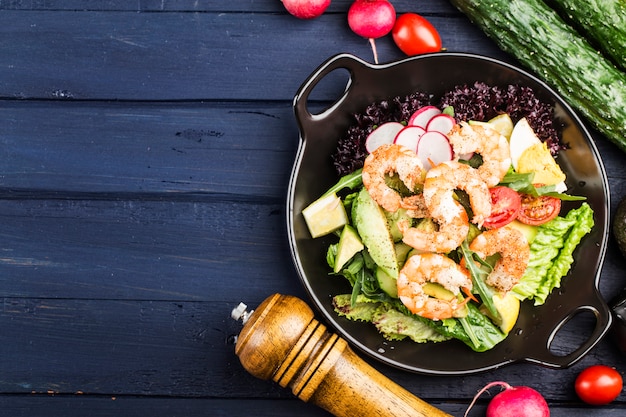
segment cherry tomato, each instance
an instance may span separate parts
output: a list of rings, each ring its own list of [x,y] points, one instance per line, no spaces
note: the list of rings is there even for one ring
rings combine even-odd
[[[517,191],[505,186],[497,186],[490,189],[492,208],[491,215],[485,220],[483,225],[487,228],[490,229],[502,227],[516,219],[521,208],[521,197]]]
[[[559,214],[561,207],[561,200],[557,198],[548,196],[537,196],[537,197],[527,194],[521,194],[521,208],[517,218],[520,222],[530,225],[541,225],[553,219]]]
[[[439,52],[442,48],[442,42],[439,34],[433,25],[426,18],[414,13],[405,13],[397,18],[392,31],[392,36],[397,46],[406,54],[410,56],[431,52]]]
[[[618,371],[611,367],[603,365],[593,365],[582,371],[575,380],[575,390],[580,399],[586,403],[593,405],[604,405],[608,404],[617,398],[621,394],[623,383],[622,376]]]

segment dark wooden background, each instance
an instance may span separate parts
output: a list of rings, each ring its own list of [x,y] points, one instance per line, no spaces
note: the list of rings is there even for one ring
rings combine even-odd
[[[308,22],[287,15],[279,0],[201,1],[0,0],[0,351],[0,409],[5,416],[114,416],[321,416],[327,413],[293,398],[290,392],[246,374],[234,353],[233,339],[241,327],[229,318],[230,310],[242,300],[253,307],[274,292],[306,297],[291,262],[286,238],[285,211],[286,188],[299,137],[291,108],[292,96],[310,73],[329,56],[345,51],[372,61],[368,43],[351,32],[345,22],[349,0],[334,0],[324,17]],[[624,397],[607,407],[585,407],[574,395],[573,380],[588,364],[605,363],[625,372],[624,359],[610,339],[605,339],[583,360],[568,370],[552,370],[524,363],[473,376],[437,377],[416,375],[371,362],[377,369],[415,394],[459,417],[479,388],[493,379],[531,386],[547,396],[553,416],[614,416],[626,414]],[[513,62],[445,0],[394,1],[397,12],[417,11],[437,26],[447,50],[479,53]],[[624,154],[600,135],[595,135],[609,178],[613,210],[625,192]],[[609,300],[625,285],[624,260],[611,239],[600,285],[602,294]],[[342,80],[332,80],[316,89],[313,99],[321,103],[334,99]],[[383,63],[403,57],[388,37],[377,41]],[[485,399],[472,416],[484,411]]]

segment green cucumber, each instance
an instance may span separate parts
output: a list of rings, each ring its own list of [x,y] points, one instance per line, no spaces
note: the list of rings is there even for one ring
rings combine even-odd
[[[535,73],[560,94],[566,101],[586,118],[590,124],[626,153],[626,74],[620,71],[597,51],[553,10],[540,0],[450,0],[453,5],[462,12],[504,51],[512,55],[526,67]]]
[[[377,280],[381,290],[382,290],[387,294],[393,298],[398,298],[397,283],[397,278],[393,277],[386,272],[383,268],[377,267],[375,272],[375,276]]]
[[[626,71],[626,2],[622,0],[547,0],[548,4],[555,9],[596,47],[600,50],[620,68]]]

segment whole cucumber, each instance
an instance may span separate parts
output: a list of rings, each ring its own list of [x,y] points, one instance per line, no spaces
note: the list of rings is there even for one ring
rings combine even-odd
[[[612,231],[619,248],[623,256],[626,257],[626,196],[621,199],[618,205],[615,213],[613,217],[612,227]]]
[[[546,0],[548,4],[556,10],[593,44],[597,48],[620,68],[626,71],[626,2],[622,0]]]
[[[503,50],[509,53],[563,96],[566,101],[585,117],[594,127],[622,150],[626,152],[626,74],[622,72],[590,45],[589,42],[564,21],[556,12],[540,0],[450,0],[452,4],[469,17],[472,22],[480,28]]]
[[[615,298],[611,300],[610,305],[615,320],[611,330],[612,336],[622,353],[626,354],[626,287]],[[612,227],[612,231],[622,254],[626,257],[626,196],[624,196],[619,203],[613,218]]]

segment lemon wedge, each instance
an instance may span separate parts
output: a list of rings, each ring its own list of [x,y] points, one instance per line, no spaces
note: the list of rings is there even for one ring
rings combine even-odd
[[[510,139],[514,126],[512,120],[508,114],[504,113],[497,116],[493,118],[486,122],[470,121],[470,125],[478,125],[486,128],[490,128],[498,132],[508,140]]]
[[[508,334],[514,326],[518,318],[520,310],[520,303],[519,299],[515,297],[513,293],[508,292],[505,294],[495,294],[493,297],[493,303],[500,316],[496,323],[505,334]]]
[[[488,121],[488,125],[490,125],[503,136],[509,140],[511,136],[514,126],[512,121],[510,117],[507,113],[503,113],[493,118]]]
[[[313,202],[302,211],[303,216],[313,238],[315,238],[326,235],[345,226],[348,222],[348,217],[344,206],[340,198],[335,194],[329,194]]]

